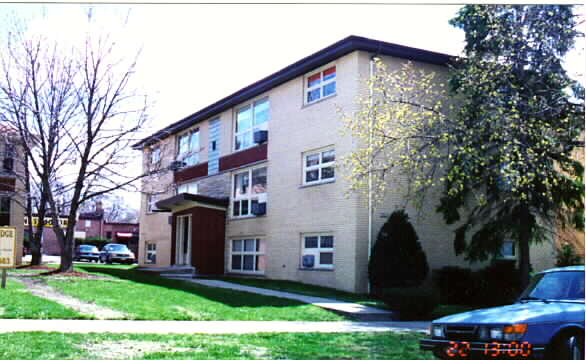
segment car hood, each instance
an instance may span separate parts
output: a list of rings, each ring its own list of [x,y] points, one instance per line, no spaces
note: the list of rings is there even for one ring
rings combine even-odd
[[[550,322],[569,321],[584,321],[584,312],[585,306],[583,302],[555,302],[530,301],[523,303],[517,303],[510,305],[472,311],[448,316],[435,320],[434,323],[451,324],[455,323],[462,324],[500,324]]]

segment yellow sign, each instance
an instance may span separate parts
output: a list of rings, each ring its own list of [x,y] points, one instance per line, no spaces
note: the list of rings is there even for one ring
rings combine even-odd
[[[16,266],[16,227],[0,227],[0,268],[11,268]]]
[[[44,222],[44,227],[53,227],[53,218],[51,217],[45,217]],[[68,227],[67,226],[68,222],[68,218],[63,218],[59,217],[59,223],[62,228]],[[33,227],[37,227],[39,222],[39,218],[34,216],[32,218],[32,225]],[[25,216],[24,221],[24,226],[28,226],[29,224],[28,218],[29,217]]]

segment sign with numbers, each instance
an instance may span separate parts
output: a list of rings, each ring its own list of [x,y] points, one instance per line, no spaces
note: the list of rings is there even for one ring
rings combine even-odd
[[[16,266],[16,227],[0,227],[0,268],[11,268]]]

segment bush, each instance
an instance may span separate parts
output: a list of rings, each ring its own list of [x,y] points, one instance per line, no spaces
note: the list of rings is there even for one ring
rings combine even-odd
[[[468,305],[470,301],[473,279],[472,271],[470,269],[453,266],[447,266],[433,271],[433,281],[439,291],[440,297],[441,304],[449,304]]]
[[[408,216],[403,210],[393,212],[378,234],[377,240],[373,249],[368,267],[369,279],[371,286],[374,290],[379,289],[407,287],[415,287],[420,286],[427,276],[429,269],[426,257],[413,227],[409,221]]]
[[[576,253],[574,246],[570,243],[564,242],[556,251],[556,267],[562,267],[576,265],[580,265],[584,264],[584,259]]]
[[[434,288],[411,287],[413,288],[390,288],[380,289],[376,296],[387,305],[390,310],[399,312],[400,320],[424,320],[428,319],[433,311],[439,304],[439,293]]]
[[[516,266],[514,261],[502,260],[493,262],[489,267],[476,271],[472,271],[468,269],[456,267],[445,267],[438,270],[434,271],[434,283],[438,287],[442,304],[453,304],[486,307],[504,305],[514,302],[522,290],[520,287],[520,273]]]

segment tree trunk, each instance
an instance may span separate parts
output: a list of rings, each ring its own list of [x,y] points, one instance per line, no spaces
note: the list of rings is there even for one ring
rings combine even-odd
[[[41,265],[42,261],[41,243],[41,239],[42,233],[33,233],[32,230],[32,226],[30,227],[31,231],[29,233],[33,235],[30,238],[31,254],[32,256],[31,261],[31,265],[34,266]]]
[[[531,264],[530,261],[530,242],[533,228],[534,220],[526,206],[521,206],[519,219],[520,221],[519,248],[519,256],[520,280],[521,290],[524,290],[528,286],[530,279]]]

